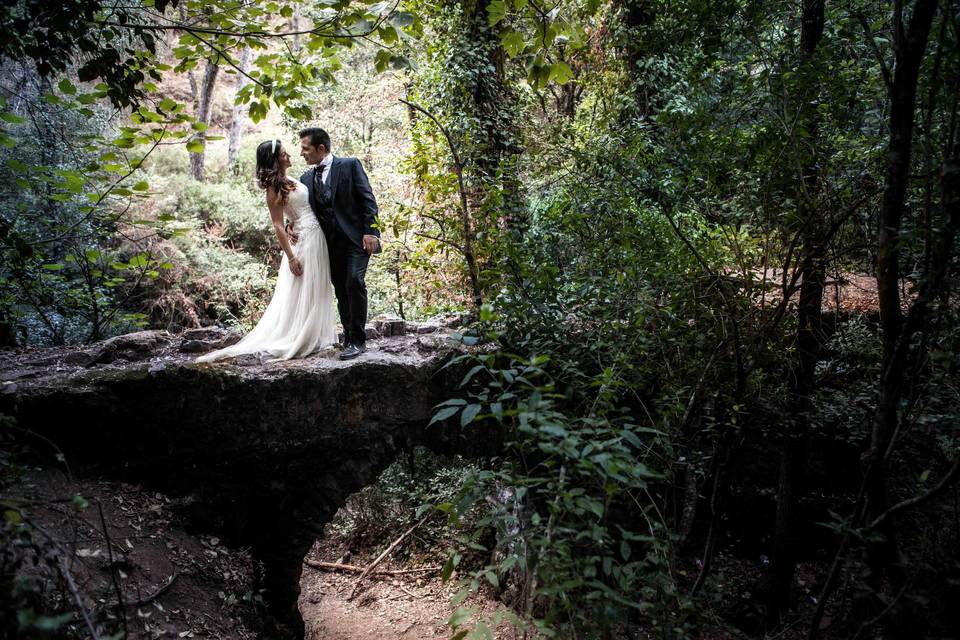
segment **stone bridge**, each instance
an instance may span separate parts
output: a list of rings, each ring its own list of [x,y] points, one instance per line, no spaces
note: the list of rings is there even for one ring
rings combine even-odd
[[[15,416],[18,427],[38,432],[60,448],[77,475],[121,480],[188,499],[188,528],[195,532],[212,533],[234,546],[248,547],[264,564],[266,597],[283,636],[302,637],[303,629],[297,608],[298,584],[303,557],[348,495],[371,483],[401,451],[419,443],[441,452],[481,453],[494,451],[498,445],[438,424],[426,429],[433,408],[460,379],[444,366],[458,348],[442,329],[433,333],[411,333],[371,341],[369,351],[354,361],[340,362],[333,351],[299,360],[262,364],[254,357],[225,363],[196,365],[192,355],[226,343],[229,337],[215,330],[198,330],[177,336],[157,331],[122,336],[85,349],[70,348],[12,352],[0,355],[0,413]]]

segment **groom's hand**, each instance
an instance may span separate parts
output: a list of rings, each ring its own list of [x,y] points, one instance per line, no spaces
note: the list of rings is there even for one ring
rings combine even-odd
[[[375,253],[379,246],[379,240],[376,236],[372,235],[364,235],[362,239],[363,245],[364,250],[371,256]]]
[[[295,245],[298,240],[298,234],[294,231],[292,222],[287,222],[285,228],[286,233],[289,241],[291,245]]]

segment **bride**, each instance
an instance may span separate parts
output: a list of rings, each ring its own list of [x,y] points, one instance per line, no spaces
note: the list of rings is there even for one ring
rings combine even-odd
[[[197,358],[196,362],[208,362],[241,354],[258,353],[273,359],[288,359],[307,355],[323,347],[334,344],[337,339],[328,251],[325,236],[309,203],[307,186],[286,177],[286,171],[291,165],[290,156],[278,139],[260,143],[256,152],[258,186],[266,191],[266,200],[278,241],[284,253],[272,299],[254,329],[234,345],[208,353]],[[284,215],[289,219],[298,238],[295,245],[291,245],[284,228]]]

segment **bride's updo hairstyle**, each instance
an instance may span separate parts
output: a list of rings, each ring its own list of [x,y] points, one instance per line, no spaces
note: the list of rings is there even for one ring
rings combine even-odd
[[[258,186],[262,189],[272,188],[279,196],[281,204],[286,204],[289,193],[295,189],[295,183],[286,178],[279,165],[279,156],[282,146],[281,140],[268,140],[258,146],[256,152],[256,175]]]

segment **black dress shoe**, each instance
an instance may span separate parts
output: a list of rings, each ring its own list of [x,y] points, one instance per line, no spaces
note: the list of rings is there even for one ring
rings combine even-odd
[[[350,344],[343,349],[339,356],[339,360],[347,360],[352,359],[358,357],[364,350],[365,352],[365,347]]]

